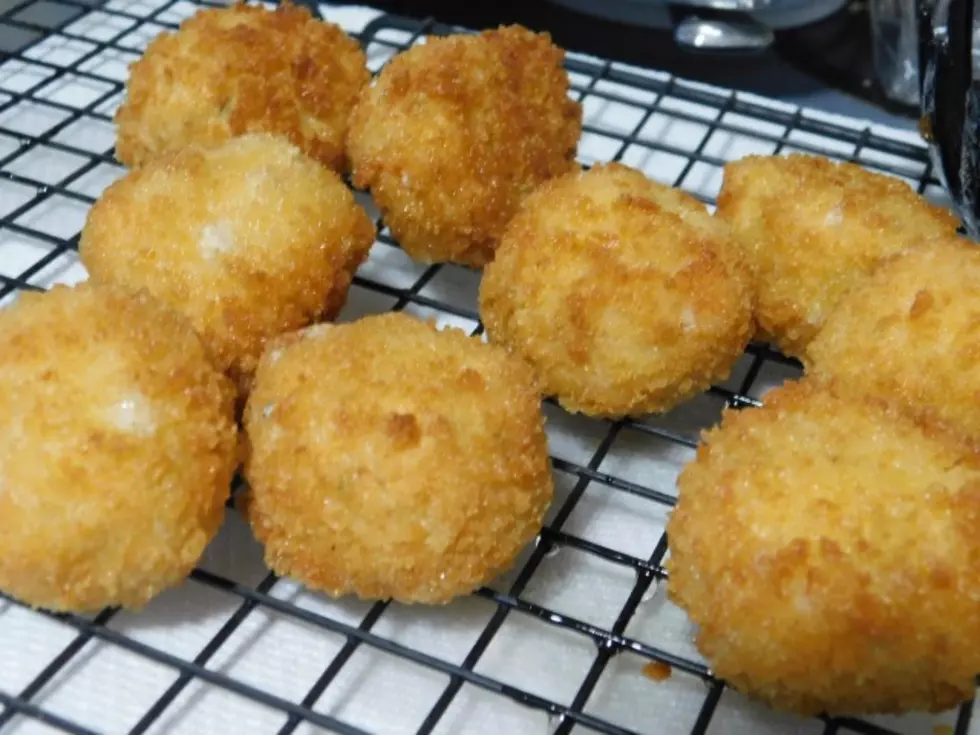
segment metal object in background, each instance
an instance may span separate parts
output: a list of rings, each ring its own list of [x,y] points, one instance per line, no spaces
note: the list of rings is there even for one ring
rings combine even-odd
[[[676,43],[683,48],[702,51],[746,51],[767,49],[774,41],[774,32],[769,28],[750,20],[734,19],[730,20],[716,19],[703,19],[696,15],[691,15],[678,22],[674,34]]]
[[[980,84],[976,62],[977,8],[974,0],[938,0],[934,2],[923,1],[920,7],[920,31],[922,98],[921,130],[930,143],[931,156],[964,223],[967,233],[975,239],[980,237],[980,123]]]
[[[773,0],[683,0],[683,4],[690,7],[710,8],[715,10],[737,12],[750,12],[764,9],[768,7],[772,4]]]
[[[747,20],[767,27],[773,31],[801,27],[821,20],[838,11],[846,4],[847,0],[551,0],[551,2],[585,13],[631,25],[665,29],[675,29],[678,22],[690,17],[703,17],[698,14],[706,10],[718,15],[712,15],[713,20],[723,14],[742,16]]]

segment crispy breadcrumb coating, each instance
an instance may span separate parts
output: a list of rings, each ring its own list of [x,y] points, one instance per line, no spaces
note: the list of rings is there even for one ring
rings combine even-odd
[[[929,419],[943,422],[980,446],[980,251],[966,240],[958,239],[899,255],[883,263],[878,271],[843,297],[827,319],[824,327],[807,349],[806,367],[816,376],[832,376],[851,389],[895,401]]]
[[[352,116],[348,145],[355,186],[370,189],[392,233],[409,255],[423,262],[451,261],[479,267],[491,260],[502,231],[523,197],[541,182],[575,168],[574,156],[581,131],[581,106],[568,98],[569,82],[562,65],[564,52],[552,44],[549,36],[514,26],[472,35],[433,38],[396,56],[385,66],[376,82],[364,90]]]
[[[366,318],[349,325],[319,325],[282,340],[263,357],[244,417],[250,448],[246,471],[251,490],[246,511],[272,569],[334,596],[353,593],[365,599],[392,598],[405,602],[442,603],[476,588],[504,569],[537,533],[554,492],[539,397],[528,367],[502,350],[455,330],[439,332],[432,326],[398,313]]]
[[[980,465],[966,445],[885,404],[853,398],[810,378],[770,391],[762,408],[726,413],[720,427],[706,432],[696,458],[679,477],[679,501],[667,527],[670,551],[668,593],[700,627],[697,644],[717,675],[740,690],[775,707],[805,714],[899,713],[916,710],[941,711],[973,696],[975,676],[980,670],[980,500]]]
[[[25,294],[12,306],[0,312],[0,589],[33,606],[80,613],[116,605],[139,608],[160,591],[182,582],[218,529],[237,459],[237,430],[233,418],[234,386],[215,369],[197,335],[185,319],[143,294],[136,295],[115,287],[83,284],[70,289],[59,285],[47,294]]]
[[[245,389],[267,339],[323,319],[333,319],[343,306],[354,270],[362,262],[374,240],[374,225],[337,175],[310,159],[284,140],[268,135],[248,135],[210,147],[193,146],[155,160],[112,184],[92,208],[80,239],[81,259],[93,278],[147,291],[189,317],[220,364]]]
[[[751,331],[750,284],[726,225],[709,214],[703,204],[684,192],[651,181],[639,172],[616,163],[570,174],[547,183],[530,195],[506,231],[494,262],[486,268],[480,292],[480,313],[491,339],[518,352],[536,369],[546,394],[555,396],[566,409],[598,416],[617,416],[664,411],[727,376],[748,341]]]
[[[362,48],[339,27],[313,18],[307,9],[282,2],[275,10],[237,4],[229,8],[200,10],[173,32],[164,32],[151,41],[142,57],[131,66],[125,100],[115,116],[118,125],[117,158],[128,166],[141,166],[153,157],[194,143],[211,144],[250,132],[266,132],[284,136],[313,158],[338,171],[345,167],[345,140],[349,116],[362,88],[368,84],[370,76]]]
[[[935,239],[954,235],[959,223],[950,211],[927,202],[901,180],[848,163],[837,163],[822,157],[795,154],[787,156],[752,156],[727,164],[716,213],[733,225],[754,278],[756,294],[756,317],[761,335],[772,340],[787,356],[802,357],[807,343],[815,336],[835,303],[848,289],[871,273],[882,258]]]

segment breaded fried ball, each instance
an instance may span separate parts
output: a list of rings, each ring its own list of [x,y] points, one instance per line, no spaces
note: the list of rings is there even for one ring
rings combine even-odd
[[[665,411],[728,375],[752,333],[749,280],[725,224],[712,217],[701,202],[683,192],[651,181],[638,171],[616,163],[570,174],[547,183],[531,195],[507,228],[494,262],[486,268],[480,291],[480,314],[491,339],[519,353],[536,369],[546,394],[556,397],[565,409],[590,415],[614,417]]]
[[[253,135],[232,139],[213,147],[193,146],[157,159],[112,184],[92,208],[80,239],[81,258],[92,278],[146,291],[188,316],[220,364],[244,390],[268,339],[320,320],[334,318],[345,302],[352,275],[374,242],[374,225],[337,175],[313,161],[283,139],[267,135]]]
[[[725,414],[720,427],[706,432],[696,459],[684,469],[678,481],[679,501],[667,526],[670,552],[668,594],[699,627],[697,644],[718,677],[773,707],[803,714],[856,714],[943,710],[973,696],[975,676],[980,670],[980,552],[980,466],[976,455],[960,442],[889,406],[853,397],[808,378],[768,392],[764,407]]]
[[[60,611],[86,612],[117,605],[138,608],[162,590],[182,582],[219,528],[237,459],[237,430],[233,417],[234,386],[214,368],[202,343],[186,320],[146,295],[86,283],[72,288],[58,286],[46,294],[26,294],[0,314],[0,589],[30,605]]]
[[[119,129],[115,155],[125,164],[137,168],[158,155],[180,149],[189,144],[214,144],[245,133],[266,132],[284,136],[313,158],[338,172],[345,167],[345,139],[349,116],[359,94],[370,79],[365,56],[358,43],[337,26],[313,18],[307,9],[283,2],[274,10],[240,4],[227,8],[201,10],[182,23],[178,31],[162,33],[151,41],[142,57],[131,65],[124,101],[115,117]]]
[[[854,390],[897,401],[918,414],[943,422],[980,446],[980,260],[980,251],[966,240],[957,239],[904,253],[883,263],[876,272],[845,295],[830,314],[823,328],[807,349],[806,368],[815,375],[834,377]]]
[[[395,238],[410,256],[422,262],[450,261],[478,267],[491,260],[502,231],[523,197],[543,181],[575,168],[574,156],[581,131],[581,106],[568,98],[569,82],[562,65],[564,54],[545,34],[536,34],[516,25],[473,35],[433,38],[396,56],[384,68],[375,83],[365,89],[351,117],[348,147],[355,187],[369,188]]]
[[[246,509],[256,536],[265,546],[266,561],[273,570],[335,597],[352,593],[367,600],[392,598],[407,603],[442,603],[476,588],[507,567],[539,530],[554,492],[539,397],[528,367],[505,352],[455,330],[439,332],[431,325],[398,313],[369,317],[348,325],[318,325],[284,339],[263,357],[244,417],[250,448],[245,470],[251,490]]]
[[[840,296],[870,274],[882,258],[935,239],[954,235],[959,223],[951,212],[928,202],[901,180],[849,163],[838,163],[822,157],[796,154],[787,156],[750,156],[726,165],[723,184],[718,200],[717,214],[733,225],[753,275],[756,294],[756,318],[761,336],[773,341],[787,355],[800,358]]]

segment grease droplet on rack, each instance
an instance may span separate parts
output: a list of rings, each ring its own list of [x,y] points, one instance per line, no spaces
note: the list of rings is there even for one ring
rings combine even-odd
[[[658,580],[653,580],[641,597],[640,602],[641,605],[651,602],[655,597],[659,588],[659,584]]]
[[[560,547],[544,539],[540,535],[535,539],[534,544],[535,548],[544,547],[544,553],[543,555],[545,559],[551,559],[557,556],[560,552]]]
[[[654,681],[659,682],[667,680],[672,674],[672,670],[671,666],[663,662],[657,661],[651,661],[643,666],[642,671],[644,676]]]
[[[565,714],[549,714],[548,718],[547,731],[546,735],[553,735],[563,724],[565,720]]]

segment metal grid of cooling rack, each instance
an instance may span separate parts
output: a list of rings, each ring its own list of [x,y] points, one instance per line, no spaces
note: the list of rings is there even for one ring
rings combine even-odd
[[[728,381],[667,415],[622,423],[587,420],[546,405],[558,495],[543,533],[510,572],[469,598],[438,609],[329,600],[269,574],[254,541],[234,511],[185,586],[163,594],[140,613],[110,610],[91,617],[38,613],[0,595],[0,733],[186,732],[651,733],[971,733],[971,704],[937,717],[802,720],[773,713],[740,697],[714,679],[692,645],[689,623],[665,598],[663,561],[668,551],[663,531],[680,467],[693,456],[699,430],[715,422],[724,406],[755,406],[766,389],[798,374],[798,365],[759,345],[752,345]],[[179,22],[199,6],[181,0],[27,0],[0,14],[0,306],[21,292],[85,278],[74,251],[87,208],[106,185],[123,173],[113,157],[112,113],[120,98],[127,67],[154,34]],[[712,203],[724,162],[748,153],[815,152],[849,160],[905,178],[930,198],[943,198],[921,142],[911,135],[681,80],[662,73],[570,54],[567,64],[576,96],[585,106],[585,130],[578,154],[583,163],[618,159]],[[396,308],[479,333],[476,299],[478,273],[453,266],[422,267],[411,262],[384,231],[359,273],[342,319]],[[381,16],[370,9],[322,5],[321,13],[363,39],[373,69],[428,34],[450,31],[436,23]],[[674,673],[660,683],[642,674],[647,662],[665,662]]]

